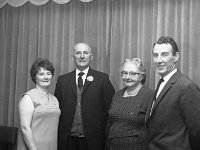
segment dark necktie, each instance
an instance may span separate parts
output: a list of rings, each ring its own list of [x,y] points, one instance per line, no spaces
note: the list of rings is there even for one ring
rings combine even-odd
[[[156,96],[160,86],[163,81],[164,81],[163,78],[161,78],[158,83],[156,88],[154,97],[156,100]]]
[[[78,86],[80,90],[82,89],[83,85],[83,81],[82,77],[84,74],[85,73],[81,72],[77,75],[79,75],[78,80]]]
[[[156,96],[160,86],[163,81],[164,81],[163,78],[161,78],[158,83],[156,88],[153,102],[151,107],[150,116],[151,116],[152,111],[156,100]]]

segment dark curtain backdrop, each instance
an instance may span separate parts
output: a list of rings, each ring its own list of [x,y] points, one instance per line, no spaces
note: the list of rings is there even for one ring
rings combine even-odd
[[[74,69],[74,64],[71,57],[73,45],[78,42],[85,42],[92,46],[94,57],[91,68],[108,73],[113,84],[117,90],[123,87],[119,70],[121,64],[125,58],[140,57],[143,61],[147,71],[147,80],[146,85],[153,89],[158,80],[159,76],[155,73],[152,58],[152,45],[161,35],[170,35],[176,40],[179,46],[181,58],[178,67],[183,73],[191,78],[200,86],[200,66],[200,54],[199,50],[200,44],[200,0],[96,0],[86,3],[79,0],[71,0],[70,2],[63,5],[50,1],[44,5],[37,6],[29,2],[19,7],[13,7],[7,4],[0,9],[0,108],[0,125],[18,126],[18,102],[22,94],[28,90],[34,87],[29,74],[29,70],[33,62],[39,57],[48,59],[55,65],[55,75],[50,90],[53,94],[58,75],[66,73]]]

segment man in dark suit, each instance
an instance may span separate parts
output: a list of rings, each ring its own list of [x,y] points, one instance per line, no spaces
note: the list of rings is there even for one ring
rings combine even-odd
[[[154,99],[148,106],[148,113],[147,123],[149,138],[149,142],[148,149],[151,150],[200,150],[200,90],[196,84],[192,80],[185,76],[177,69],[175,65],[179,58],[179,53],[177,45],[175,41],[171,37],[167,36],[162,36],[153,46],[153,58],[157,72],[162,77],[163,81],[160,85]]]
[[[58,150],[104,150],[105,146],[105,128],[108,116],[108,110],[110,106],[111,101],[114,94],[114,89],[111,83],[107,74],[91,69],[89,66],[93,58],[93,54],[89,45],[85,43],[79,43],[74,46],[73,53],[73,57],[76,67],[77,68],[73,71],[64,75],[59,76],[56,86],[55,95],[58,99],[61,111],[60,120],[58,130]]]

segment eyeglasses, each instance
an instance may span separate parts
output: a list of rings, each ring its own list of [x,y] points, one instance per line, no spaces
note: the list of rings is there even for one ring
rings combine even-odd
[[[129,77],[133,78],[137,75],[140,75],[142,73],[133,72],[121,71],[121,76],[123,77],[127,77],[129,74]]]

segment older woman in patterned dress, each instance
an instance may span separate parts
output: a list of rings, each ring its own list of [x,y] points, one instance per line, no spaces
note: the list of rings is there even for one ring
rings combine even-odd
[[[148,102],[153,96],[153,91],[144,85],[146,78],[146,72],[141,60],[142,59],[136,58],[131,59],[126,59],[123,63],[121,69],[121,77],[125,85],[125,88],[121,89],[114,95],[111,106],[109,112],[109,123],[108,148],[111,150],[145,150],[147,147],[147,132],[145,124],[145,116]]]

